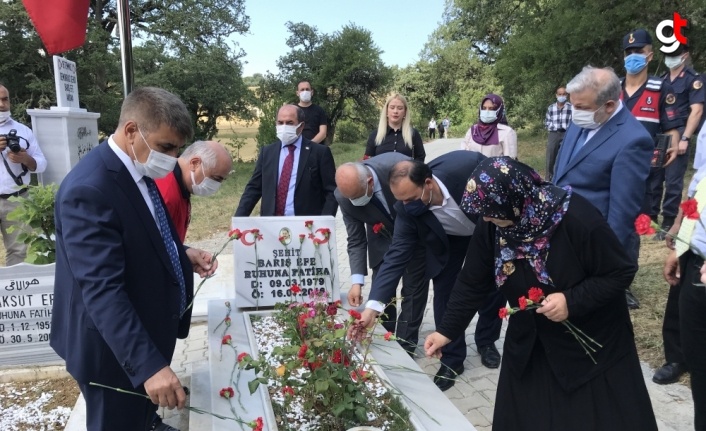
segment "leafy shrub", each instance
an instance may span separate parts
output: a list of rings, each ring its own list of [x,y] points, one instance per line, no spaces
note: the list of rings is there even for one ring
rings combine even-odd
[[[54,212],[55,196],[59,186],[55,184],[28,186],[27,195],[9,198],[10,201],[19,202],[19,206],[8,215],[8,220],[22,221],[23,225],[11,227],[7,230],[11,232],[17,229],[23,229],[18,236],[18,241],[28,245],[27,255],[25,261],[32,264],[47,264],[55,262],[55,227]]]

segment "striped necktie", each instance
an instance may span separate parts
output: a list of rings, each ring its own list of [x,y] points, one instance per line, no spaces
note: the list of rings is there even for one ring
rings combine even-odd
[[[685,253],[689,249],[696,224],[699,220],[695,219],[691,219],[684,217],[682,220],[680,228],[677,237],[682,240],[675,240],[675,249],[678,257]],[[696,188],[695,198],[697,202],[697,208],[699,215],[701,214],[706,205],[706,178],[701,180],[700,180]]]

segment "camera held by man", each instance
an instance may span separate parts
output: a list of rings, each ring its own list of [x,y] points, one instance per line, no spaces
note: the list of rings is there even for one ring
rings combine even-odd
[[[9,133],[0,135],[0,139],[5,138],[6,142],[6,146],[11,152],[15,153],[19,153],[23,148],[20,144],[20,140],[25,140],[27,147],[23,149],[26,149],[29,147],[29,142],[26,138],[17,135],[17,131],[15,129],[11,129]]]

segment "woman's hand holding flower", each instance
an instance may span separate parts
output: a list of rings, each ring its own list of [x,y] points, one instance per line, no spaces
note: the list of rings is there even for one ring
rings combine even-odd
[[[537,309],[537,313],[543,314],[552,321],[557,322],[561,322],[568,319],[569,313],[565,295],[562,293],[551,293],[542,302],[542,306]]]

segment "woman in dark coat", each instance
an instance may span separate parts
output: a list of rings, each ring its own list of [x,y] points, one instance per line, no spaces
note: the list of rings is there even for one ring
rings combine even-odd
[[[539,309],[518,311],[510,316],[496,397],[493,431],[565,431],[658,430],[640,367],[624,292],[632,281],[637,269],[625,252],[601,213],[581,196],[572,193],[570,187],[560,188],[546,182],[530,167],[507,157],[487,158],[477,166],[468,182],[461,207],[466,212],[480,216],[461,272],[454,287],[442,325],[425,340],[426,355],[438,356],[441,347],[464,331],[489,294],[498,289],[505,295],[511,307],[519,307],[519,297],[527,297],[530,287],[540,287],[546,296]],[[563,322],[568,321],[602,346],[589,355]]]

